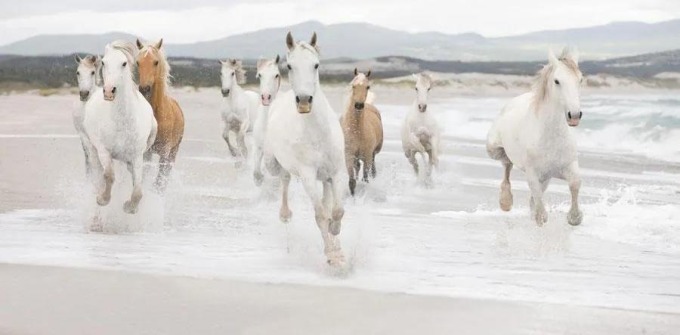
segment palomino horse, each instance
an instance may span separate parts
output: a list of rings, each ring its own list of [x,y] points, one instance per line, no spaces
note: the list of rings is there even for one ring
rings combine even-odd
[[[360,161],[363,162],[363,181],[368,182],[369,170],[372,177],[376,177],[376,169],[374,161],[376,154],[380,152],[383,144],[383,128],[380,113],[367,99],[370,87],[369,81],[370,71],[365,74],[359,72],[355,68],[354,73],[355,77],[350,84],[351,91],[344,114],[341,120],[345,142],[345,161],[349,177],[349,186],[351,194],[355,195],[356,177],[359,173]]]
[[[130,214],[136,213],[142,196],[142,174],[144,153],[151,147],[156,136],[157,126],[151,106],[138,90],[133,78],[132,66],[134,66],[136,49],[133,43],[122,41],[115,41],[106,46],[104,56],[102,60],[103,90],[96,90],[85,106],[84,128],[91,145],[88,152],[92,158],[93,170],[97,169],[99,180],[97,202],[102,207],[110,202],[112,184],[114,180],[113,159],[124,162],[132,175],[133,189],[130,199],[124,203],[124,211]]]
[[[160,155],[159,164],[159,171],[154,184],[156,190],[163,192],[166,188],[170,173],[174,164],[184,133],[184,118],[182,110],[176,100],[168,95],[170,76],[170,67],[162,48],[163,39],[154,44],[144,45],[138,39],[136,43],[139,50],[137,61],[139,76],[139,90],[150,103],[153,109],[155,118],[158,124],[158,132],[150,151],[145,156],[145,161],[150,161],[152,153]]]
[[[415,88],[417,96],[410,111],[408,113],[402,127],[402,146],[405,155],[413,167],[416,174],[419,174],[419,166],[416,158],[416,154],[420,154],[424,163],[427,166],[426,175],[428,183],[431,177],[432,168],[437,167],[438,163],[440,136],[440,132],[437,121],[433,116],[428,108],[427,100],[429,92],[433,85],[433,80],[431,76],[425,73],[414,75],[416,81]],[[426,153],[430,157],[428,162],[425,158]]]
[[[505,211],[511,210],[513,202],[509,177],[514,165],[525,172],[531,194],[530,206],[533,218],[539,226],[548,221],[542,197],[552,177],[567,180],[571,193],[571,208],[568,215],[568,223],[572,225],[580,225],[583,216],[578,206],[578,196],[581,182],[575,141],[569,128],[579,125],[582,114],[580,107],[580,86],[583,76],[579,69],[577,54],[565,48],[559,58],[549,52],[549,63],[540,70],[532,91],[515,98],[505,106],[489,131],[487,142],[487,151],[490,157],[501,162],[504,168],[504,177],[501,184],[500,199],[500,208]]]
[[[227,144],[230,152],[233,157],[237,157],[238,153],[235,147],[238,147],[243,158],[247,159],[248,153],[245,141],[245,136],[247,132],[251,131],[256,118],[260,99],[257,93],[251,91],[247,91],[241,88],[239,84],[244,84],[246,80],[246,72],[240,60],[230,59],[226,61],[219,61],[222,66],[221,73],[222,94],[224,98],[224,103],[221,114],[225,125],[223,132],[223,137]],[[232,144],[229,135],[232,131],[236,137],[237,145]]]
[[[289,221],[292,215],[288,205],[288,190],[291,174],[299,176],[314,207],[316,221],[323,239],[328,263],[334,266],[340,266],[345,263],[338,236],[344,211],[342,200],[347,176],[344,166],[344,141],[341,127],[335,114],[321,88],[319,80],[319,56],[315,32],[310,43],[294,41],[292,36],[289,32],[286,39],[287,48],[287,66],[292,90],[279,95],[271,105],[267,131],[265,151],[275,159],[268,162],[268,169],[275,175],[280,175],[282,181],[283,193],[280,217],[283,222]],[[323,194],[319,189],[319,180],[323,186]]]
[[[256,185],[261,185],[263,181],[264,176],[262,172],[262,162],[264,154],[264,144],[267,128],[269,107],[271,103],[276,97],[281,85],[281,77],[278,64],[280,60],[278,54],[274,60],[260,59],[257,63],[257,74],[256,76],[259,81],[261,102],[258,109],[257,118],[254,123],[253,127],[254,149],[254,170],[253,174]]]
[[[82,59],[76,54],[75,59],[78,64],[76,74],[80,97],[80,101],[73,111],[73,120],[74,126],[80,138],[85,160],[86,174],[89,178],[91,175],[91,163],[88,150],[90,143],[88,139],[83,125],[85,106],[90,97],[96,89],[101,88],[101,60],[99,56],[89,55]]]

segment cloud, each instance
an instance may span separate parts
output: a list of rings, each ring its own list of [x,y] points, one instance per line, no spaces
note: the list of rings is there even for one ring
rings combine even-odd
[[[570,28],[604,24],[614,21],[639,21],[654,22],[680,17],[680,2],[665,0],[631,0],[627,1],[605,0],[574,0],[548,3],[536,0],[491,1],[479,0],[472,4],[466,0],[374,0],[370,1],[360,0],[327,1],[315,0],[239,0],[231,1],[207,0],[186,1],[172,0],[157,1],[121,0],[103,2],[89,0],[33,1],[27,0],[18,2],[0,14],[0,45],[39,34],[52,33],[100,33],[114,31],[123,31],[149,38],[165,37],[168,42],[177,43],[214,39],[263,28],[289,25],[308,20],[317,20],[327,24],[360,21],[411,32],[438,31],[449,33],[476,32],[489,36],[513,35],[538,30]]]

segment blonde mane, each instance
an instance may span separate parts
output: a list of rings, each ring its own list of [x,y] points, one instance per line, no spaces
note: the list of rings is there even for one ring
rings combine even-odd
[[[160,81],[164,83],[164,88],[167,92],[171,84],[172,77],[170,73],[171,68],[166,56],[162,47],[160,49],[155,47],[152,43],[144,46],[138,51],[140,55],[148,56],[150,54],[156,54],[159,60],[158,66],[160,70]]]

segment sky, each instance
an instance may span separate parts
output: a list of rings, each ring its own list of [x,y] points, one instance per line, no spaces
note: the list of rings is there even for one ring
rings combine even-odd
[[[259,29],[291,25],[310,20],[316,20],[326,24],[349,22],[366,22],[394,29],[412,32],[433,31],[452,33],[476,32],[488,37],[507,36],[542,30],[582,27],[605,24],[616,21],[628,21],[657,22],[680,18],[680,0],[483,0],[228,0],[170,0],[154,1],[132,0],[19,0],[0,0],[0,45],[42,34],[95,34],[115,31],[126,32],[148,39],[164,38],[171,43],[181,43],[210,40]]]

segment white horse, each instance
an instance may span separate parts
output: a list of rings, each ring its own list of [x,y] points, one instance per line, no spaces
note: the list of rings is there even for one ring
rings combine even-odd
[[[84,118],[85,106],[90,97],[96,89],[101,88],[101,78],[100,74],[101,60],[99,56],[89,55],[84,58],[75,55],[75,60],[77,64],[77,69],[76,74],[79,91],[80,101],[74,108],[73,113],[73,120],[74,126],[80,138],[85,160],[86,174],[89,178],[91,175],[91,163],[88,151],[90,144],[89,140],[86,135],[83,123]]]
[[[578,206],[578,196],[581,182],[575,141],[569,128],[578,126],[582,115],[580,107],[580,84],[583,78],[578,66],[578,55],[566,48],[559,58],[549,52],[549,63],[539,72],[532,91],[515,98],[505,106],[489,131],[487,142],[487,150],[490,157],[502,162],[504,169],[504,177],[501,184],[500,199],[501,210],[510,211],[513,201],[509,176],[514,165],[525,172],[531,193],[530,205],[533,218],[539,226],[548,221],[542,197],[552,177],[567,180],[571,193],[571,208],[568,215],[568,223],[572,225],[580,225],[583,215]]]
[[[438,166],[439,159],[440,141],[440,131],[437,121],[429,110],[427,102],[429,92],[433,85],[433,80],[431,76],[425,73],[413,75],[415,81],[416,99],[406,117],[402,126],[402,146],[405,155],[413,167],[416,174],[419,174],[419,166],[416,158],[416,154],[420,154],[424,163],[427,167],[426,174],[429,182],[431,177],[432,168]],[[426,154],[430,160],[426,160]]]
[[[221,91],[224,98],[224,103],[221,113],[225,126],[223,132],[223,137],[227,144],[230,152],[233,157],[237,157],[238,153],[236,149],[238,147],[243,158],[246,159],[248,155],[245,139],[246,133],[252,131],[253,124],[257,116],[257,111],[259,104],[259,99],[258,94],[252,91],[247,91],[240,87],[246,80],[246,72],[240,60],[230,59],[226,61],[220,61],[221,66]],[[236,145],[232,144],[229,138],[229,132],[233,132],[237,141]]]
[[[319,55],[316,43],[317,39],[315,32],[310,43],[294,41],[292,36],[289,32],[286,39],[287,48],[287,64],[292,90],[279,95],[271,105],[265,147],[266,152],[275,158],[267,165],[270,171],[281,176],[283,189],[283,196],[280,217],[283,222],[289,221],[292,215],[288,205],[288,190],[291,174],[299,177],[314,207],[316,222],[321,232],[325,247],[324,251],[331,266],[340,266],[345,263],[338,236],[344,211],[342,200],[348,177],[345,166],[344,153],[344,139],[338,118],[321,89],[318,70],[319,66]],[[322,193],[319,188],[319,180],[324,188]]]
[[[96,90],[85,106],[84,129],[91,143],[90,154],[99,172],[99,194],[96,202],[103,207],[110,202],[112,184],[114,180],[113,159],[124,162],[132,175],[133,188],[130,199],[124,203],[124,211],[130,214],[136,213],[142,196],[142,174],[144,153],[150,148],[156,137],[157,125],[151,106],[138,90],[133,78],[132,68],[135,64],[136,45],[123,41],[115,41],[106,46],[104,56],[102,60],[103,90]]]
[[[254,123],[253,130],[254,146],[254,170],[253,174],[256,185],[261,185],[264,177],[262,171],[262,162],[264,154],[264,144],[267,128],[269,107],[271,103],[276,97],[281,85],[281,77],[279,69],[279,63],[280,59],[278,54],[274,60],[260,59],[257,63],[257,74],[256,76],[259,81],[261,102],[258,108],[257,117]]]

